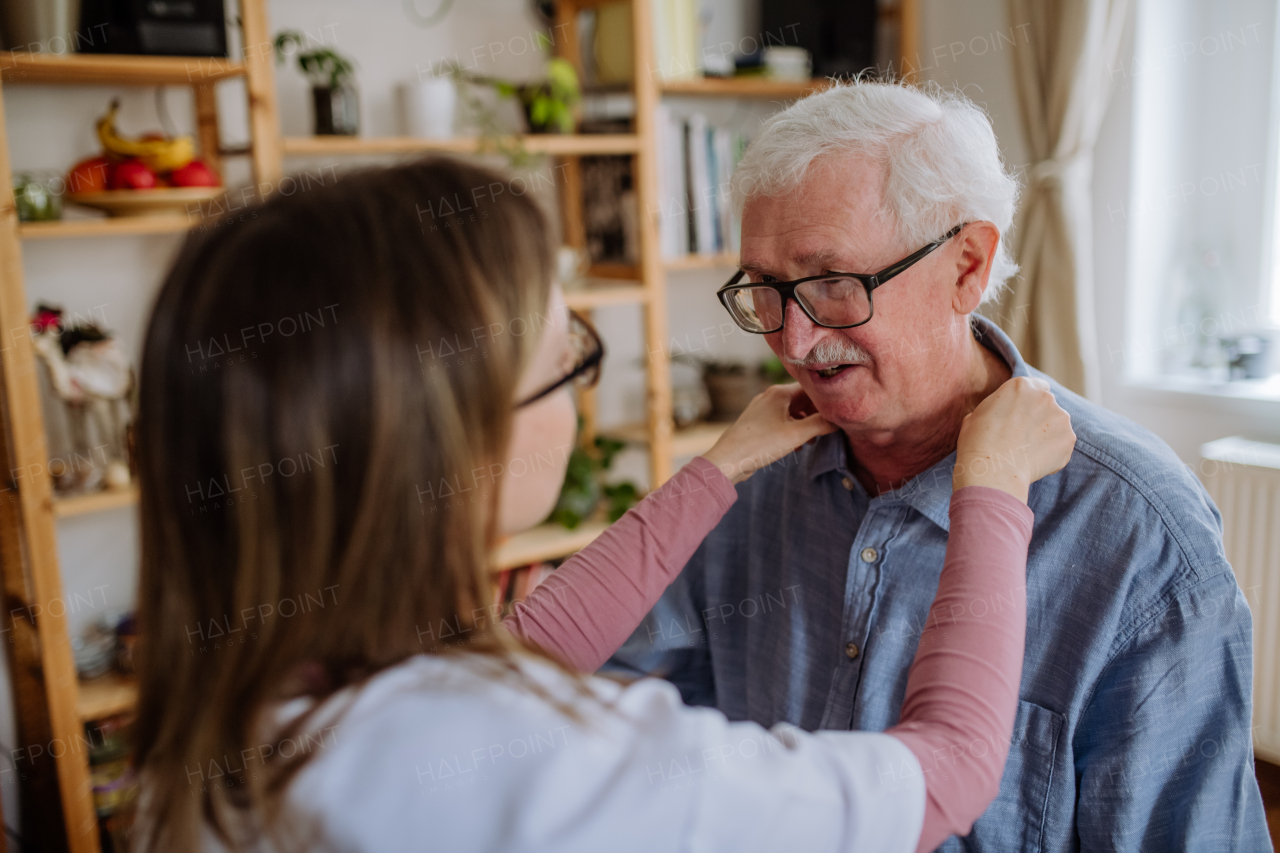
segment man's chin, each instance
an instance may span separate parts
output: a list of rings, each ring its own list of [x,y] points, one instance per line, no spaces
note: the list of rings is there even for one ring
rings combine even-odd
[[[871,377],[869,368],[855,364],[828,376],[807,368],[801,368],[800,383],[821,415],[830,422],[839,426],[856,426],[864,423],[873,415],[873,408],[870,404],[872,395],[869,384]]]

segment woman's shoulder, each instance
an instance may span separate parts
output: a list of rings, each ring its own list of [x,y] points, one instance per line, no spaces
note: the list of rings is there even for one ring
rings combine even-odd
[[[587,777],[607,778],[632,760],[637,746],[653,734],[621,706],[652,701],[666,690],[656,683],[625,688],[602,679],[574,676],[545,661],[524,655],[506,662],[478,655],[416,657],[380,673],[351,695],[333,697],[337,711],[325,708],[315,715],[322,728],[312,740],[316,750],[294,783],[290,800],[325,823],[326,833],[346,849],[414,849],[414,839],[429,830],[434,839],[455,841],[468,849],[500,849],[503,827],[492,819],[500,813],[513,826],[546,819],[564,809],[575,811],[582,804],[571,802],[583,792],[599,790]]]

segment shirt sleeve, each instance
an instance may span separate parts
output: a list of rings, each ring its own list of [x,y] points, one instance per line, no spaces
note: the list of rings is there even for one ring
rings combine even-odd
[[[1081,849],[1271,851],[1265,815],[1254,772],[1251,722],[1252,694],[1251,613],[1230,569],[1183,592],[1135,632],[1107,665],[1077,728],[1073,746],[1078,785],[1077,831]]]
[[[1014,722],[1023,662],[1026,625],[1026,559],[1035,516],[1023,502],[1001,490],[973,485],[956,491],[951,498],[949,540],[938,589],[909,672],[900,723],[887,731],[910,748],[925,774],[927,795],[919,851],[932,850],[950,835],[968,835],[973,823],[998,795]],[[997,609],[972,609],[970,603],[1008,599],[1014,603]]]
[[[519,602],[504,623],[509,629],[581,672],[595,671],[626,641],[738,496],[725,474],[705,458],[697,457],[607,529],[598,539],[567,561],[536,588],[524,602]]]

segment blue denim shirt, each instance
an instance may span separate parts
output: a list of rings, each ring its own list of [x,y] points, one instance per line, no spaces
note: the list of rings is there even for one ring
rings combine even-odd
[[[952,837],[940,849],[952,851],[1183,850],[1263,851],[1271,849],[1252,761],[1251,723],[1252,617],[1223,552],[1220,515],[1196,478],[1156,436],[1052,383],[1057,400],[1070,414],[1078,442],[1067,468],[1032,485],[1028,502],[1036,517],[1027,566],[1028,622],[1025,661],[1011,748],[998,797],[963,839]],[[678,685],[688,703],[718,706],[731,720],[752,720],[768,727],[782,720],[809,730],[883,730],[897,722],[910,664],[935,593],[947,543],[954,453],[897,490],[870,499],[850,470],[844,434],[837,432],[766,468],[738,487],[739,499],[611,664],[611,670],[663,675]],[[974,315],[974,335],[1021,376],[1047,377],[1026,365],[1008,338],[991,323]],[[970,607],[1000,607],[998,599]],[[946,772],[945,756],[933,772]]]

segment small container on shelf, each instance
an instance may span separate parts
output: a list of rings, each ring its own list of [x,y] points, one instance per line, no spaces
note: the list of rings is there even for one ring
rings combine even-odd
[[[20,222],[40,222],[57,221],[62,218],[62,196],[66,189],[64,180],[60,174],[54,171],[43,170],[16,173],[13,180],[13,188],[15,204]]]

